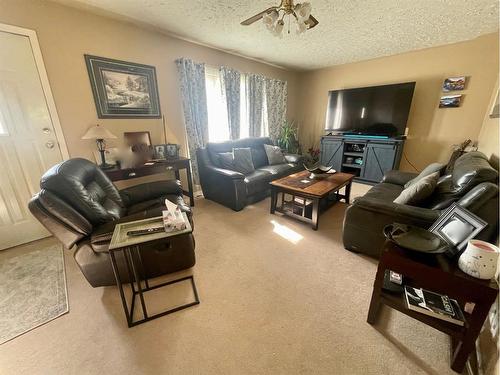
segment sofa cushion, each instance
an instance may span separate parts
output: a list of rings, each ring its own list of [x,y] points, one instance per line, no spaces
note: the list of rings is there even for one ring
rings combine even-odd
[[[414,178],[407,182],[404,186],[405,189],[409,187],[411,185],[421,180],[427,176],[432,174],[436,172],[439,172],[439,174],[446,168],[446,164],[436,163],[431,163],[426,167]]]
[[[264,147],[268,161],[269,165],[277,165],[286,163],[286,160],[284,155],[280,147],[276,146],[270,145],[265,144]]]
[[[436,187],[437,181],[439,177],[439,172],[435,172],[413,183],[408,187],[404,189],[398,197],[394,199],[394,203],[401,204],[416,205],[423,201],[431,195]]]
[[[218,153],[232,152],[232,148],[243,148],[250,147],[252,150],[253,163],[256,169],[257,167],[267,164],[267,157],[264,149],[263,144],[273,144],[269,137],[251,137],[232,141],[220,142],[209,142],[206,146],[209,156],[213,164],[218,167],[222,167],[219,161]]]
[[[292,173],[301,168],[296,166],[292,164],[279,164],[275,165],[270,165],[261,167],[257,170],[265,171],[271,173],[273,176],[273,180]]]
[[[392,202],[396,197],[398,197],[403,190],[403,187],[399,185],[388,183],[380,183],[373,186],[362,198],[366,197],[380,200]]]
[[[255,170],[252,157],[252,153],[251,148],[233,148],[234,164],[234,170],[235,170],[246,175],[251,173]]]
[[[252,174],[246,175],[244,180],[247,191],[247,195],[253,195],[262,191],[269,189],[269,184],[273,179],[273,175],[269,172],[264,170],[258,169],[253,172]]]
[[[234,170],[234,156],[232,152],[226,152],[222,153],[218,153],[218,160],[220,168],[232,170]]]

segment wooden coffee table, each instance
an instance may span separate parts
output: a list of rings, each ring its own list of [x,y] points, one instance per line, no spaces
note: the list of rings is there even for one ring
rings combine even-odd
[[[271,182],[271,204],[270,213],[279,212],[286,215],[311,224],[313,229],[317,230],[319,223],[319,218],[320,210],[324,210],[340,199],[344,199],[346,203],[349,203],[352,180],[355,176],[352,174],[338,172],[323,179],[309,179],[310,172],[306,171],[301,171]],[[345,193],[341,195],[338,191],[345,187]],[[291,200],[286,200],[285,195],[291,196]],[[278,198],[281,193],[280,205],[278,203]]]

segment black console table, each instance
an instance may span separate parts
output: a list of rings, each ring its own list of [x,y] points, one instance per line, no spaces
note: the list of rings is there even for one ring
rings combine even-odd
[[[131,168],[119,168],[117,167],[103,170],[110,179],[112,181],[126,180],[151,175],[157,174],[172,170],[174,171],[176,179],[180,180],[179,169],[185,169],[187,176],[188,190],[183,189],[183,193],[190,198],[190,206],[194,206],[194,196],[190,160],[189,158],[181,157],[177,158],[167,159],[158,161],[154,161]]]
[[[404,142],[404,138],[389,138],[364,136],[330,135],[321,137],[321,145],[320,152],[321,164],[331,166],[338,171],[354,174],[356,181],[371,183],[380,183],[386,171],[394,169],[398,169],[402,154]]]

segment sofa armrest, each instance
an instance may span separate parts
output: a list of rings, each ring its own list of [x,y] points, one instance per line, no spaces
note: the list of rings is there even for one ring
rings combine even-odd
[[[351,205],[365,210],[393,217],[395,222],[399,220],[406,222],[413,220],[421,222],[425,222],[431,224],[439,217],[441,212],[439,210],[435,210],[390,202],[378,199],[360,197]]]
[[[220,168],[213,166],[207,166],[206,169],[209,173],[213,173],[222,177],[228,178],[230,179],[234,179],[238,180],[239,179],[243,180],[245,177],[242,173],[235,171],[227,169]]]
[[[127,207],[128,206],[170,194],[182,195],[182,189],[180,181],[176,180],[163,180],[161,181],[156,181],[137,185],[120,190],[120,193]]]
[[[416,173],[399,171],[397,170],[390,170],[385,173],[382,182],[403,186],[412,179],[418,176],[418,174]]]
[[[298,164],[302,162],[303,162],[304,158],[302,155],[296,154],[286,154],[284,155],[287,162],[288,163]]]
[[[382,248],[383,244],[386,240],[383,233],[383,228],[387,225],[395,222],[422,227],[427,229],[433,224],[440,215],[440,211],[430,209],[398,204],[373,198],[361,197],[356,200],[352,205],[347,208],[344,219],[343,232],[342,234],[344,247],[349,250],[363,253],[367,255],[378,257]]]

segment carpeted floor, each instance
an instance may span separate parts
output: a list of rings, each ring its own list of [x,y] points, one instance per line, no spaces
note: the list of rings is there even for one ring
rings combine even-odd
[[[365,322],[377,261],[344,250],[340,239],[345,204],[337,204],[321,217],[319,231],[315,232],[302,223],[269,214],[269,199],[235,213],[215,203],[199,199],[195,208],[195,227],[197,263],[193,270],[201,300],[201,305],[128,329],[126,324],[116,287],[92,289],[74,264],[70,250],[66,252],[67,275],[71,312],[41,327],[0,346],[0,373],[5,374],[397,374],[453,374],[449,368],[449,342],[446,336],[399,313],[383,309],[379,326],[373,327]],[[154,297],[175,297],[183,292],[169,291]],[[358,185],[353,191],[360,193],[363,188]],[[189,272],[183,272],[170,277],[178,277]],[[54,240],[43,240],[44,245]]]

